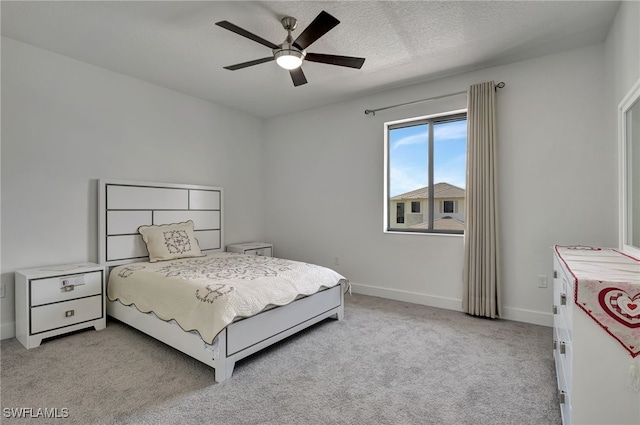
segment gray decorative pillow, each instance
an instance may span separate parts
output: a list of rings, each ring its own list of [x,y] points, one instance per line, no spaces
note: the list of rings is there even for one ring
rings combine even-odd
[[[186,222],[162,225],[139,226],[138,230],[146,244],[149,255],[149,261],[152,262],[182,258],[203,256],[200,249],[199,244],[194,234],[194,224],[192,220]]]

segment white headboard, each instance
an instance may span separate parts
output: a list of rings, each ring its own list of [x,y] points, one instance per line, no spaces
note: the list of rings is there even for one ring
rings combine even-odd
[[[224,250],[223,227],[223,191],[222,187],[113,180],[100,179],[98,192],[99,230],[98,240],[99,246],[98,252],[100,264],[111,266],[146,260],[148,256],[146,245],[137,231],[139,226],[175,223],[193,220],[195,233],[203,253]]]

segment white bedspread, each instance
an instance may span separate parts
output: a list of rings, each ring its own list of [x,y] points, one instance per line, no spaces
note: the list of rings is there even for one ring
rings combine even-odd
[[[126,305],[133,305],[143,313],[152,312],[163,320],[174,320],[186,331],[196,330],[205,342],[211,344],[218,333],[237,318],[250,317],[260,312],[270,305],[282,306],[294,301],[297,297],[313,294],[322,288],[334,287],[345,278],[331,269],[315,265],[271,257],[255,256],[224,252],[208,255],[204,257],[183,259],[153,263],[143,262],[115,267],[110,274],[107,291],[109,301],[118,300]]]

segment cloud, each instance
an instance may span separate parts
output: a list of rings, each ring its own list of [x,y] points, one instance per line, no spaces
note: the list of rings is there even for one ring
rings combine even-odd
[[[415,170],[404,168],[402,169],[391,166],[390,171],[389,193],[391,197],[427,186],[426,175],[422,180],[414,178],[421,174]]]
[[[434,137],[436,141],[450,140],[459,139],[466,139],[467,134],[467,130],[466,121],[459,121],[445,124],[435,125],[434,130]]]
[[[392,150],[402,146],[418,145],[427,143],[428,131],[424,130],[414,134],[407,136],[402,137],[392,143]]]

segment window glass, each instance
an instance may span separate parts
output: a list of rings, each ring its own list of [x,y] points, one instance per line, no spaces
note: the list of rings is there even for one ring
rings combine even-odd
[[[401,224],[405,223],[404,218],[404,203],[402,202],[396,204],[397,215],[396,216],[396,223]]]
[[[467,128],[466,113],[452,115],[424,118],[398,123],[389,123],[385,126],[387,133],[387,143],[385,159],[385,165],[387,172],[387,198],[385,216],[388,220],[384,227],[389,231],[463,233],[465,220],[464,215],[466,164],[466,136]],[[405,214],[405,205],[410,202],[410,214]]]
[[[448,200],[450,201],[443,201],[443,212],[446,213],[454,213],[454,201]]]

